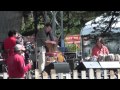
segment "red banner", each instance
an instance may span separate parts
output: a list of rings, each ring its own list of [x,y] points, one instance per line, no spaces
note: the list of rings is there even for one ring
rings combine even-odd
[[[74,43],[75,44],[80,43],[80,35],[68,35],[70,36],[66,36],[65,41],[65,43],[71,44]]]

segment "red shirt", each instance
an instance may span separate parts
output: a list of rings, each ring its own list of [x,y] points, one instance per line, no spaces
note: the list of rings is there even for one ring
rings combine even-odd
[[[5,50],[9,50],[9,53],[8,51],[9,55],[15,54],[14,53],[14,47],[16,44],[16,39],[13,35],[13,37],[9,37],[5,39],[4,44],[4,48]]]
[[[31,69],[31,64],[27,64],[25,67],[25,63],[24,60],[22,56],[16,53],[12,56],[8,57],[8,60],[7,58],[6,63],[8,67],[8,72],[9,78],[24,78],[25,73]]]
[[[107,47],[103,45],[102,44],[102,48],[99,48],[97,45],[93,47],[92,52],[92,56],[97,56],[97,58],[100,54],[104,55],[109,54],[109,51]]]

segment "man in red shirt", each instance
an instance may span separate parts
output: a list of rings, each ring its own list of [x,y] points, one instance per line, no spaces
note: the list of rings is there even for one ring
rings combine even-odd
[[[8,68],[8,72],[9,78],[14,79],[19,79],[23,78],[24,79],[25,78],[25,74],[31,69],[31,64],[33,63],[29,62],[26,66],[25,64],[23,56],[21,54],[22,50],[23,50],[25,49],[21,46],[23,45],[17,44],[14,49],[15,53],[11,56],[8,57],[8,60],[7,58],[5,62],[6,62]]]
[[[5,39],[3,44],[4,46],[4,48],[5,54],[6,52],[9,57],[11,55],[14,54],[14,47],[16,44],[17,39],[16,38],[16,31],[9,31],[8,34],[8,38]]]
[[[98,37],[96,41],[96,45],[93,47],[92,52],[92,56],[98,57],[100,55],[108,55],[109,53],[109,52],[108,48],[104,45],[103,40],[101,37]]]

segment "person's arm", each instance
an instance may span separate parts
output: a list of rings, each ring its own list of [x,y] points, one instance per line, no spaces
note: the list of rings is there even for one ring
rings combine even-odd
[[[49,36],[51,41],[55,41],[54,38],[53,34],[52,33],[51,31],[49,34]]]
[[[109,54],[109,51],[107,47],[106,48],[106,54]]]
[[[97,56],[96,50],[94,46],[92,49],[92,56]]]
[[[95,55],[94,48],[92,48],[92,56],[94,56]]]
[[[26,65],[25,64],[24,59],[21,57],[19,57],[18,64],[20,66],[18,66],[21,73],[25,73],[29,71],[31,68],[31,64],[30,63]]]

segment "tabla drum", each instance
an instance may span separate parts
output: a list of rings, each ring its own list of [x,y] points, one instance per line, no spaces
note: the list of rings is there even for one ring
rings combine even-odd
[[[120,55],[119,54],[115,54],[114,56],[114,58],[115,56],[114,61],[120,61]]]
[[[105,56],[105,61],[114,61],[115,57],[114,58],[114,54],[109,54]]]
[[[98,61],[105,61],[105,55],[99,55],[98,57]]]

